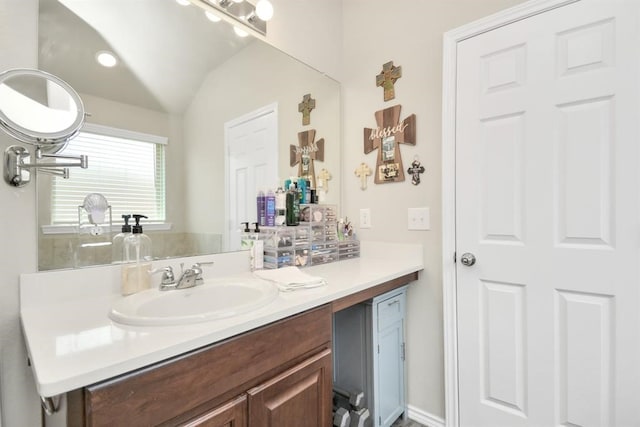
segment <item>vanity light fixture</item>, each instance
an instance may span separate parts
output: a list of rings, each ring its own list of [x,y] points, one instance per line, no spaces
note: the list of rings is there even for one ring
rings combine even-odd
[[[97,52],[95,57],[99,64],[105,67],[111,68],[117,65],[118,61],[116,57],[113,53],[106,51],[100,51],[98,52]]]
[[[237,35],[241,37],[245,37],[250,34],[257,36],[266,36],[266,21],[272,17],[274,12],[272,4],[269,0],[260,0],[254,5],[253,1],[237,0],[191,0],[195,5],[200,5],[206,10],[207,17],[213,21],[218,22],[210,15],[214,14],[232,24]]]
[[[177,3],[182,6],[187,6],[191,4],[189,0],[176,0]]]
[[[239,37],[243,38],[248,36],[249,34],[245,31],[237,26],[234,26],[233,28],[236,35]]]
[[[256,3],[255,10],[256,14],[261,20],[265,21],[269,21],[273,16],[274,11],[273,6],[269,0],[260,0]]]
[[[205,12],[205,16],[212,22],[220,22],[221,20],[221,18],[217,15],[211,11],[207,10]]]
[[[242,0],[219,0],[219,5],[224,8],[226,8],[235,3],[236,4],[241,3],[244,1]]]

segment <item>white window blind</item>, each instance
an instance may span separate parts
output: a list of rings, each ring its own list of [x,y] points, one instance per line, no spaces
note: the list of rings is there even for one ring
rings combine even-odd
[[[88,169],[72,168],[70,179],[55,178],[52,185],[51,210],[51,225],[77,224],[79,207],[88,193],[101,193],[106,197],[112,208],[113,223],[122,223],[122,214],[143,214],[150,218],[144,222],[165,222],[165,170],[164,145],[166,138],[98,126],[85,126],[84,130],[71,140],[65,149],[64,154],[77,155],[84,154],[88,156]]]

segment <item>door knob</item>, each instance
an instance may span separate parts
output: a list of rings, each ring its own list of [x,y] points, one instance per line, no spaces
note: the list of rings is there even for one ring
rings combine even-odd
[[[474,265],[476,261],[476,260],[475,256],[471,253],[464,253],[461,257],[461,263],[465,266],[469,267]]]

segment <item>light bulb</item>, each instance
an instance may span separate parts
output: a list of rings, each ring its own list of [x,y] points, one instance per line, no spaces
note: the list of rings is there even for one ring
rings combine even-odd
[[[257,15],[261,20],[266,21],[270,20],[273,16],[274,8],[269,0],[260,0],[256,3],[255,10]]]
[[[95,55],[96,59],[102,66],[107,67],[114,67],[119,62],[113,53],[105,51],[100,51]]]
[[[234,31],[237,36],[242,37],[247,37],[249,34],[245,31],[236,26],[234,26]]]
[[[205,14],[208,19],[213,22],[220,22],[221,20],[221,18],[219,16],[212,12],[207,10],[206,12],[205,10]]]
[[[176,0],[176,1],[179,5],[186,6],[190,5],[190,1],[188,0]]]

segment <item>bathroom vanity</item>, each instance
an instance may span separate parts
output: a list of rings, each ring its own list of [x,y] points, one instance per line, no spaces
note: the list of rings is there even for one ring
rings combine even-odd
[[[127,326],[108,319],[109,308],[118,298],[117,268],[111,266],[80,270],[30,274],[21,276],[21,318],[38,391],[43,398],[67,395],[67,425],[171,425],[244,426],[261,425],[295,426],[331,424],[333,370],[333,314],[403,286],[417,279],[422,266],[422,246],[390,244],[363,244],[361,258],[309,268],[303,271],[327,279],[328,285],[320,288],[281,293],[273,302],[252,312],[217,320],[177,326]],[[234,265],[245,265],[247,253],[220,255],[218,271],[208,270],[204,276],[234,274]],[[186,262],[205,260],[190,257]]]

